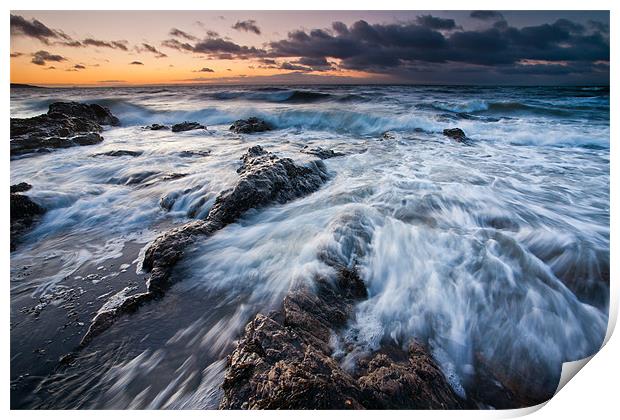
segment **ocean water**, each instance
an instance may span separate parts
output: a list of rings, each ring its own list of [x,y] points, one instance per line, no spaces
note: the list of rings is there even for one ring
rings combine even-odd
[[[563,362],[590,356],[600,348],[607,326],[609,295],[609,88],[603,87],[314,86],[167,86],[159,87],[11,90],[11,117],[28,117],[43,113],[51,102],[71,100],[106,105],[121,120],[121,127],[105,128],[103,143],[11,160],[11,184],[26,181],[34,187],[26,194],[49,210],[11,256],[11,399],[13,408],[217,408],[226,358],[247,322],[257,313],[277,309],[291,284],[332,272],[318,257],[325,252],[358,269],[369,290],[369,299],[357,305],[355,319],[334,337],[334,353],[345,367],[354,371],[356,357],[377,350],[386,339],[405,346],[413,337],[427,345],[456,392],[465,397],[476,393],[476,376],[482,364],[515,386],[547,394],[555,389]],[[255,144],[301,163],[315,158],[299,152],[303,146],[329,148],[347,155],[324,161],[332,177],[318,192],[289,203],[250,211],[240,220],[191,248],[172,273],[176,283],[166,296],[124,317],[84,349],[71,366],[58,365],[58,358],[76,348],[92,317],[110,295],[128,286],[143,288],[146,275],[139,270],[144,249],[159,233],[193,218],[205,217],[219,192],[235,184],[240,155]],[[274,131],[244,135],[229,132],[232,120],[258,116],[274,125]],[[178,133],[144,130],[142,126],[153,123],[172,124],[186,120],[203,123],[208,129]],[[472,141],[461,145],[441,135],[443,128],[461,127]],[[96,154],[114,150],[142,150],[141,156],[109,157]],[[174,172],[188,175],[171,181],[157,178]],[[168,211],[160,207],[160,201],[174,202]]]

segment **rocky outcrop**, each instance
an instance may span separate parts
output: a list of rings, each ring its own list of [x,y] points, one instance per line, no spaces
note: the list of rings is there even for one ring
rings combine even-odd
[[[34,202],[26,196],[19,193],[28,191],[32,186],[24,182],[11,186],[10,203],[10,222],[11,238],[10,245],[11,251],[15,250],[22,234],[26,232],[39,218],[46,210]]]
[[[153,124],[143,127],[143,129],[154,130],[152,131],[163,130],[168,130],[169,128],[168,126],[161,124],[153,123],[155,124]]]
[[[170,286],[169,277],[172,268],[183,254],[184,250],[198,237],[207,236],[235,221],[248,210],[263,207],[271,203],[283,203],[316,191],[329,177],[322,161],[314,161],[304,165],[298,165],[288,158],[281,158],[259,146],[253,146],[241,157],[242,165],[237,171],[240,176],[234,187],[220,193],[205,220],[197,220],[172,229],[158,237],[147,249],[143,263],[143,269],[151,272],[147,284],[147,292],[135,299],[131,295],[124,298],[133,300],[132,308],[138,303],[163,295]],[[120,311],[115,311],[112,316],[107,312],[97,315],[93,320],[89,331],[82,341],[84,345],[103,329],[100,324],[109,325],[110,317],[115,318]]]
[[[284,301],[282,309],[267,316],[259,314],[246,326],[244,334],[229,357],[223,385],[224,396],[220,404],[221,409],[394,409],[462,408],[464,403],[452,390],[440,370],[422,346],[412,343],[408,352],[393,348],[390,354],[405,354],[397,361],[386,352],[379,352],[360,362],[354,371],[346,371],[334,357],[330,338],[345,326],[353,314],[353,304],[367,297],[366,288],[354,270],[336,266],[336,279],[316,278],[313,285],[300,285],[288,294]]]
[[[330,149],[325,149],[320,147],[310,148],[308,146],[304,146],[299,152],[312,155],[319,157],[321,159],[327,159],[342,156],[346,155],[340,152],[336,152]]]
[[[230,131],[237,133],[241,133],[246,134],[258,132],[263,132],[272,130],[273,128],[269,123],[256,117],[251,117],[245,120],[242,119],[236,120],[230,127]]]
[[[112,114],[108,108],[95,104],[84,104],[76,102],[58,102],[50,104],[48,114],[60,114],[91,121],[104,125],[119,126],[120,122],[118,118]]]
[[[200,129],[206,129],[206,127],[196,122],[188,122],[186,121],[178,124],[174,124],[171,129],[172,129],[172,132],[180,132],[193,130]]]
[[[12,156],[20,155],[28,153],[47,152],[57,149],[85,145],[99,144],[103,139],[99,133],[103,130],[102,125],[118,125],[119,121],[108,109],[95,104],[90,105],[73,102],[58,102],[50,105],[48,113],[29,118],[12,118],[10,124],[11,139],[10,148]]]
[[[463,130],[459,128],[452,128],[448,129],[444,129],[443,132],[444,135],[458,142],[467,142],[468,138],[465,134]]]

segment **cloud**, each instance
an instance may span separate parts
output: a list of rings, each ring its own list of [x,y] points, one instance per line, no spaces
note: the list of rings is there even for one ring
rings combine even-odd
[[[124,51],[129,51],[127,46],[128,42],[123,40],[115,41],[107,41],[99,40],[91,38],[87,38],[82,41],[83,46],[91,46],[108,48],[115,49],[123,50]]]
[[[137,46],[135,47],[136,51],[141,52],[149,52],[155,54],[156,58],[164,58],[168,56],[165,53],[161,52],[151,45],[146,43],[142,43],[141,46]]]
[[[291,31],[285,39],[269,43],[262,57],[298,57],[298,65],[314,60],[337,59],[339,68],[369,72],[412,76],[422,66],[444,67],[449,63],[457,63],[461,66],[486,66],[486,70],[491,71],[493,66],[515,66],[524,59],[591,63],[598,60],[609,61],[609,41],[598,31],[586,31],[582,25],[562,18],[553,23],[517,28],[505,24],[479,30],[453,29],[448,35],[430,27],[435,21],[426,17],[421,21],[389,24],[370,24],[362,20],[347,26],[340,22],[334,22],[331,30],[316,29],[305,31]],[[446,28],[452,25],[443,22],[438,25]]]
[[[252,32],[258,35],[262,34],[260,29],[257,25],[255,20],[246,20],[244,21],[238,21],[231,27],[236,30],[241,31]]]
[[[55,30],[48,27],[44,24],[36,19],[28,20],[18,15],[10,14],[10,27],[11,35],[31,37],[37,39],[47,45],[49,45],[52,40],[71,40],[71,38],[63,32],[59,30]]]
[[[56,62],[62,62],[67,60],[66,58],[60,55],[55,54],[51,54],[43,49],[32,54],[32,58],[31,62],[37,65],[41,65],[42,66],[47,64],[45,63],[49,61]]]
[[[145,65],[142,62],[138,61],[133,61],[128,64],[132,65]]]
[[[207,72],[212,73],[215,71],[210,68],[204,67],[199,70],[194,70],[194,72]]]
[[[193,51],[193,45],[189,43],[183,42],[181,42],[175,39],[170,39],[162,41],[161,46],[181,51]]]
[[[174,37],[183,38],[187,40],[193,41],[198,40],[198,38],[186,32],[176,28],[172,28],[168,34]]]
[[[124,83],[127,81],[123,80],[116,80],[113,79],[109,80],[103,80],[96,82],[99,83]]]
[[[18,52],[12,52],[11,54],[10,52],[10,57],[13,58],[19,57],[25,54]]]
[[[478,10],[480,11],[473,11],[470,13],[470,17],[475,19],[484,20],[504,20],[504,19],[503,15],[499,12],[495,11],[484,11]]]
[[[86,69],[85,65],[77,64],[72,67],[75,69],[79,70],[83,69]]]
[[[445,19],[437,17],[430,15],[420,15],[422,16],[417,16],[416,21],[419,25],[432,29],[443,30],[452,30],[457,28],[456,24],[454,19]]]
[[[54,70],[57,68],[54,66],[50,66],[45,69],[46,70]]]

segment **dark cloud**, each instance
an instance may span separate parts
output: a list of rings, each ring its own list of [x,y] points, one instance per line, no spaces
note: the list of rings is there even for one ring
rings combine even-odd
[[[75,69],[79,70],[83,69],[86,69],[85,65],[77,64],[72,67]]]
[[[580,24],[564,19],[552,23],[520,28],[512,27],[507,24],[479,30],[464,30],[457,27],[447,35],[429,26],[431,19],[423,18],[423,25],[420,21],[394,24],[370,24],[364,21],[358,21],[349,26],[336,21],[332,26],[333,32],[320,29],[290,32],[286,39],[270,43],[264,57],[299,57],[298,62],[288,61],[292,65],[311,65],[309,60],[337,59],[340,68],[390,74],[403,74],[419,68],[421,64],[426,66],[433,65],[437,68],[448,63],[458,63],[462,66],[484,66],[476,71],[491,71],[494,66],[513,66],[520,72],[519,63],[524,60],[534,60],[554,62],[585,63],[579,69],[592,68],[594,61],[609,61],[609,41],[598,31],[588,31]],[[439,25],[447,28],[452,25],[445,24]]]
[[[128,64],[132,65],[145,65],[142,62],[138,61],[133,61]]]
[[[257,25],[255,20],[246,20],[244,21],[238,21],[231,27],[234,29],[241,31],[252,32],[258,35],[262,34],[260,29]]]
[[[486,20],[502,20],[504,19],[503,15],[499,12],[495,11],[473,11],[470,13],[470,17],[475,19]]]
[[[417,16],[416,21],[419,25],[432,29],[443,30],[452,30],[457,27],[454,19],[445,19],[437,17],[430,15],[420,15],[422,16]]]
[[[604,34],[609,34],[609,24],[603,23],[598,21],[594,21],[590,20],[589,22],[588,20],[588,25],[596,31],[600,32]]]
[[[59,30],[55,30],[48,27],[44,24],[36,19],[28,20],[18,15],[10,14],[10,27],[11,35],[21,36],[25,36],[37,39],[45,44],[49,45],[52,40],[71,40],[70,37]]]
[[[184,51],[208,55],[210,58],[223,59],[233,59],[259,57],[264,55],[266,51],[252,47],[243,46],[222,38],[217,37],[213,38],[206,38],[193,44],[186,42],[181,42],[175,39],[167,39],[160,44],[165,47],[175,49],[180,51]]]
[[[107,41],[99,40],[91,38],[87,38],[82,41],[83,46],[91,46],[107,48],[123,50],[128,52],[127,41],[122,40],[116,41]]]
[[[50,66],[45,69],[46,70],[54,70],[57,68],[54,66]]]
[[[175,49],[181,51],[193,51],[194,46],[189,43],[183,42],[181,42],[175,39],[170,39],[162,41],[161,45],[168,48]]]
[[[186,32],[176,28],[172,28],[169,33],[171,36],[179,38],[183,38],[187,40],[193,41],[198,40],[198,38]]]
[[[211,69],[206,67],[203,67],[203,68],[199,70],[195,70],[194,72],[205,72],[212,73],[215,71]]]
[[[14,53],[10,53],[10,57],[13,58],[19,57],[25,54],[18,52],[12,52]]]
[[[56,62],[62,62],[67,60],[66,58],[60,55],[54,54],[49,53],[48,51],[41,50],[32,54],[32,58],[31,62],[37,65],[41,65],[42,66],[47,64],[45,63],[49,61]]]
[[[141,52],[149,52],[155,54],[156,58],[164,58],[168,56],[164,53],[158,50],[153,46],[149,44],[145,43],[142,43],[141,46],[137,46],[135,47],[136,51]]]

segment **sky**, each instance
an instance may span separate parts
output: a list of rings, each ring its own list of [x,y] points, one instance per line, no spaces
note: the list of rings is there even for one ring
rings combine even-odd
[[[49,86],[220,83],[249,84],[360,83],[447,84],[609,84],[609,11],[242,11],[11,11],[11,82]]]

